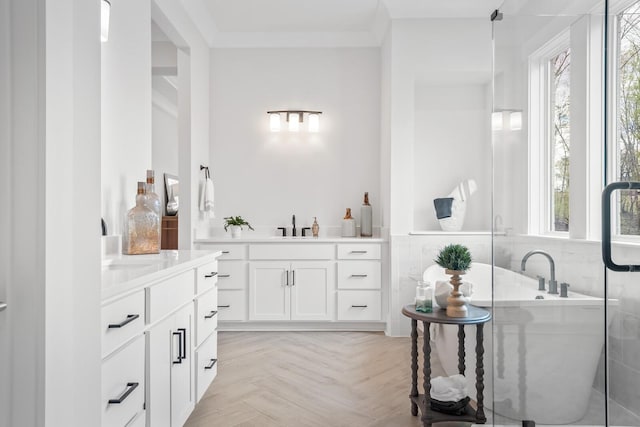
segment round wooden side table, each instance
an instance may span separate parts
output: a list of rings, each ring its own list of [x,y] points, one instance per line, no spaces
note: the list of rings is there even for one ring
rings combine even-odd
[[[491,319],[491,314],[488,310],[470,305],[468,305],[468,316],[463,318],[448,317],[445,310],[437,309],[431,313],[416,312],[414,305],[405,305],[402,310],[402,314],[411,318],[411,357],[412,381],[410,397],[412,415],[417,416],[419,408],[422,415],[421,420],[424,427],[430,427],[433,423],[449,421],[458,421],[482,424],[486,423],[486,417],[484,412],[483,397],[484,384],[483,380],[484,372],[483,357],[484,353],[483,340],[483,325]],[[452,415],[434,411],[430,409],[431,369],[430,357],[431,353],[429,326],[432,323],[458,325],[458,369],[460,374],[465,375],[465,325],[476,325],[476,375],[477,407],[475,411],[468,403],[462,415]],[[424,394],[418,394],[418,336],[417,321],[423,322],[424,331],[423,354],[423,379]]]

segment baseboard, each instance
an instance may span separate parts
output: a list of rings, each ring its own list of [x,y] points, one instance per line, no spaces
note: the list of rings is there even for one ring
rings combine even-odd
[[[386,322],[324,322],[280,322],[276,321],[242,322],[218,321],[218,331],[346,331],[369,332],[385,332]]]

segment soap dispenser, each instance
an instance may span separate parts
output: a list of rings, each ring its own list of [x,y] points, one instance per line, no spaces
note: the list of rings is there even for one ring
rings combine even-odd
[[[319,234],[319,225],[317,222],[317,217],[314,217],[314,221],[312,225],[312,233],[313,237],[317,238]]]

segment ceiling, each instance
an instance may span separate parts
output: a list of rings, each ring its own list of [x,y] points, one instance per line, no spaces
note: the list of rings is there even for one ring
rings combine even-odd
[[[302,47],[379,46],[390,19],[431,18],[475,18],[488,19],[492,11],[501,5],[504,0],[268,0],[182,0],[183,5],[211,47]]]

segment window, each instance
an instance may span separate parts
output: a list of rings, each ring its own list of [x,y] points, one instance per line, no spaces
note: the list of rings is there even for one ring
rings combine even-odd
[[[550,212],[552,216],[550,223],[551,231],[560,231],[565,232],[569,231],[569,193],[570,137],[570,49],[568,48],[555,55],[549,62],[550,78],[550,98],[551,104],[549,110],[551,116],[549,121],[551,134],[549,141],[549,170],[551,174],[549,181],[551,183],[550,196],[551,207]]]
[[[569,225],[570,178],[571,94],[571,52],[569,31],[558,35],[530,56],[529,83],[529,114],[530,120],[529,143],[529,177],[530,205],[529,232],[535,234],[559,233],[568,237]]]
[[[616,57],[617,77],[616,134],[614,152],[612,153],[614,180],[627,181],[640,181],[640,3],[636,3],[617,16],[617,53]],[[640,236],[640,194],[636,191],[622,191],[618,193],[616,218],[618,234],[625,236]]]

